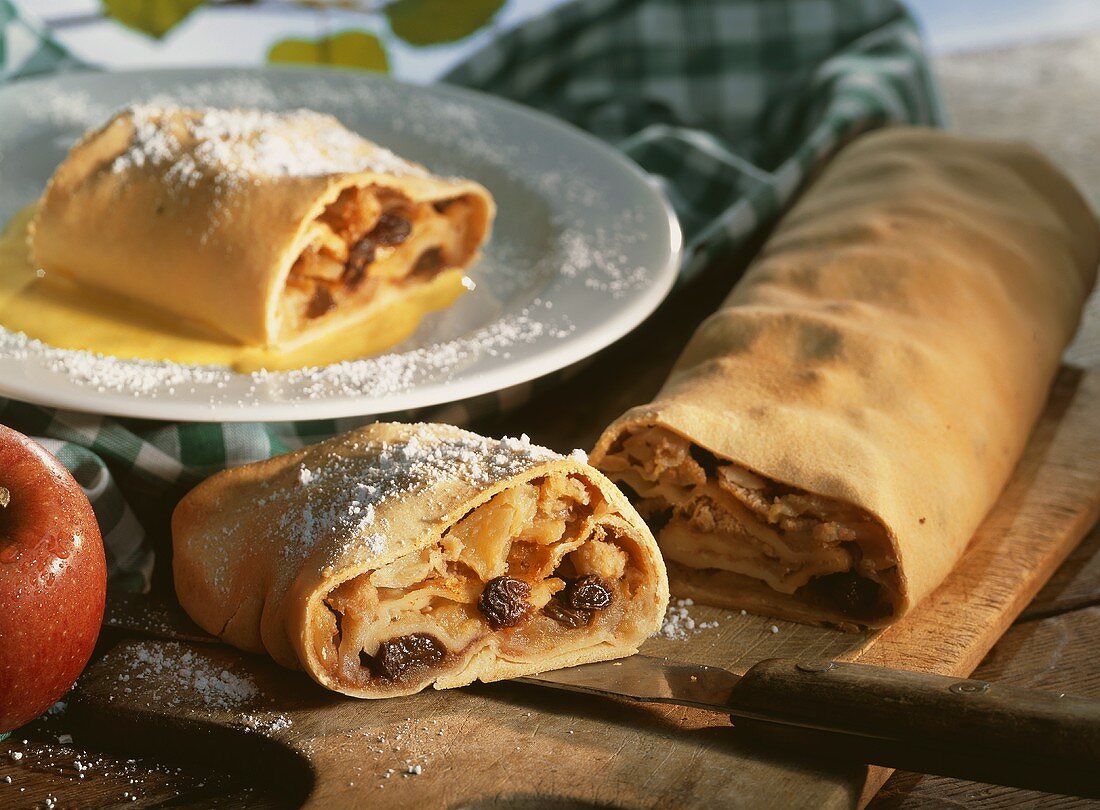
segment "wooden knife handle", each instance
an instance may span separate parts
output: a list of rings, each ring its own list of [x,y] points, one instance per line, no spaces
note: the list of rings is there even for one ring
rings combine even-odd
[[[751,667],[733,691],[729,706],[735,726],[783,748],[811,749],[817,756],[838,757],[902,769],[1051,792],[1100,797],[1100,701],[1017,688],[985,682],[847,663],[769,659]]]

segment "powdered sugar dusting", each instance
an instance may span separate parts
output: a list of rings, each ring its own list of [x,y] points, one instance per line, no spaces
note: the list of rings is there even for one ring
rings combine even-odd
[[[246,732],[253,732],[269,736],[292,727],[293,723],[292,719],[284,714],[268,715],[242,714],[238,720]]]
[[[399,175],[425,176],[428,172],[345,128],[331,116],[304,109],[281,112],[241,109],[228,110],[213,108],[187,109],[170,106],[135,105],[122,112],[111,126],[133,127],[128,147],[112,162],[111,170],[117,173],[148,167],[159,170],[169,187],[193,186],[205,179],[212,179],[220,189],[227,190],[255,180],[288,177],[313,177],[367,171]]]
[[[410,549],[402,544],[420,539],[409,535],[408,526],[393,527],[386,516],[393,503],[410,498],[427,498],[427,510],[451,508],[437,501],[442,485],[455,484],[484,488],[525,473],[538,465],[566,457],[531,442],[527,436],[490,439],[446,425],[393,423],[370,426],[307,448],[294,465],[254,481],[255,490],[247,502],[223,511],[204,535],[202,551],[208,583],[214,591],[226,596],[240,561],[252,555],[277,556],[275,589],[286,587],[299,572],[306,558],[325,572],[360,562],[373,564]]]
[[[661,627],[657,635],[663,638],[674,640],[683,640],[703,630],[714,628],[718,626],[718,621],[699,621],[692,617],[688,609],[694,605],[693,599],[677,599],[670,603],[666,610],[666,614]]]
[[[408,437],[401,441],[361,442],[356,438],[338,439],[319,445],[308,454],[311,472],[306,482],[299,476],[299,490],[291,498],[275,481],[270,491],[256,503],[269,514],[277,514],[278,535],[284,540],[283,557],[293,560],[305,558],[319,543],[327,542],[332,550],[332,564],[352,550],[371,558],[386,551],[388,522],[376,514],[386,502],[413,496],[443,482],[458,481],[475,486],[487,486],[519,475],[538,464],[564,457],[546,448],[532,443],[526,435],[493,440],[469,432],[422,424],[401,427]]]
[[[212,407],[219,405],[249,406],[262,404],[274,394],[283,402],[305,402],[336,398],[387,398],[410,392],[422,386],[447,384],[469,366],[488,357],[508,357],[513,349],[546,337],[564,337],[572,330],[564,319],[548,323],[534,319],[526,310],[496,321],[465,336],[405,351],[284,372],[237,373],[224,367],[141,360],[125,360],[90,352],[55,348],[17,332],[0,329],[0,357],[40,366],[63,378],[69,384],[99,392],[135,398],[170,398],[182,394],[196,395],[201,389]]]
[[[134,689],[127,684],[133,681],[144,681],[143,690],[153,689],[149,697],[170,706],[194,703],[196,699],[205,707],[224,710],[233,709],[258,697],[260,693],[254,682],[246,675],[239,675],[175,642],[167,643],[138,643],[129,648],[129,658],[118,677],[121,692],[128,694]]]
[[[611,293],[612,297],[618,298],[644,284],[648,277],[647,269],[639,266],[629,267],[627,256],[621,248],[622,232],[613,235],[603,228],[597,228],[594,234],[587,234],[562,226],[559,245],[562,252],[560,271],[565,277],[582,279],[586,287],[595,291]],[[593,237],[597,244],[593,246]]]
[[[167,192],[182,195],[201,185],[212,187],[214,204],[207,211],[208,222],[198,241],[205,242],[217,227],[235,216],[234,200],[240,192],[262,182],[290,178],[324,177],[357,172],[372,172],[398,176],[427,176],[427,171],[345,128],[335,117],[304,109],[276,112],[251,109],[186,108],[143,104],[123,109],[106,129],[121,128],[130,135],[125,149],[111,162],[111,171],[118,175],[137,170],[153,172]]]

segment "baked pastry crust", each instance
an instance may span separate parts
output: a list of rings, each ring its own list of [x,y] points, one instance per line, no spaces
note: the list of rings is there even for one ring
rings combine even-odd
[[[200,626],[244,650],[267,653],[284,666],[302,668],[325,687],[351,695],[370,698],[413,693],[429,685],[446,688],[629,655],[661,625],[668,596],[664,566],[651,533],[623,495],[581,458],[561,456],[522,439],[491,440],[445,425],[376,424],[294,453],[218,473],[183,498],[173,515],[174,575],[179,601]]]
[[[469,267],[488,236],[495,207],[487,189],[469,179],[441,178],[344,128],[334,117],[309,111],[272,112],[139,106],[126,109],[76,144],[52,177],[30,229],[32,259],[46,271],[203,325],[245,345],[292,348],[360,322],[440,273]]]
[[[998,496],[1026,443],[1096,276],[1100,239],[1096,218],[1068,180],[1029,146],[965,139],[930,129],[893,128],[861,137],[838,154],[777,228],[759,257],[717,312],[700,325],[653,403],[630,410],[605,430],[591,461],[624,487],[654,528],[669,568],[674,593],[708,603],[799,620],[845,626],[884,626],[903,615],[944,580]]]

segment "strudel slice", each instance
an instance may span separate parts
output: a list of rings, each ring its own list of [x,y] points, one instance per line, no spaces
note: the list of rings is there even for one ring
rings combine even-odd
[[[583,459],[559,455],[521,439],[490,440],[448,425],[375,424],[309,448],[214,475],[184,498],[173,516],[175,584],[181,604],[202,627],[243,649],[267,653],[284,666],[302,668],[325,687],[354,696],[375,698],[499,679],[630,654],[660,626],[668,596],[665,570],[651,533],[623,495]]]
[[[30,229],[33,260],[46,271],[125,298],[156,311],[200,323],[246,345],[290,348],[358,324],[444,273],[460,273],[475,261],[488,234],[495,207],[487,190],[469,179],[441,178],[344,128],[334,117],[305,110],[283,112],[138,106],[126,109],[81,140],[55,172]]]

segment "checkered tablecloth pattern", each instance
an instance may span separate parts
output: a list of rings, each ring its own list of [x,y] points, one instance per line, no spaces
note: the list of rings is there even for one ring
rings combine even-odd
[[[686,238],[685,278],[733,251],[782,213],[807,176],[836,146],[860,131],[893,123],[939,124],[941,114],[916,25],[897,0],[578,0],[530,20],[496,38],[449,73],[443,80],[513,99],[566,120],[617,146],[657,179],[679,214]],[[298,423],[192,424],[126,420],[58,411],[0,398],[0,422],[39,438],[72,470],[93,501],[107,543],[112,586],[140,590],[149,584],[156,547],[166,540],[170,510],[181,495],[203,477],[227,466],[260,459],[352,427],[358,420]],[[0,80],[83,67],[44,28],[26,17],[8,0],[0,0]],[[448,406],[435,417],[455,422],[523,397],[515,392]],[[523,388],[525,393],[554,385],[551,379]]]

